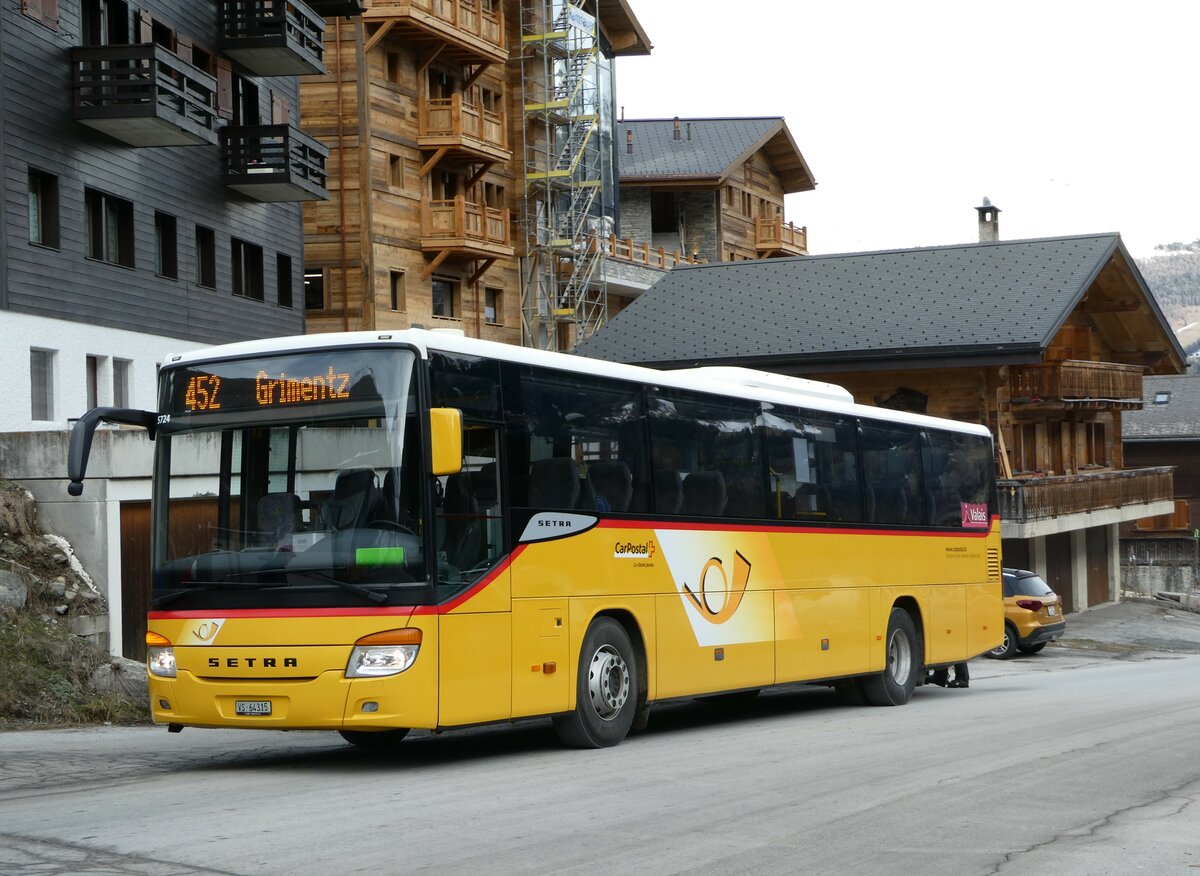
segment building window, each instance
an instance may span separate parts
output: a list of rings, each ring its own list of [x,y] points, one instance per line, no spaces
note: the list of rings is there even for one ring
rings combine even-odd
[[[58,30],[58,0],[21,0],[21,11],[28,17],[46,26]]]
[[[130,377],[133,363],[129,360],[113,358],[112,363],[113,389],[113,406],[118,407],[128,407],[130,403]]]
[[[679,229],[678,214],[674,192],[651,192],[651,233],[678,233]]]
[[[234,295],[260,301],[264,299],[263,252],[262,247],[234,238],[231,242],[232,291]]]
[[[134,263],[133,206],[132,202],[90,189],[85,189],[85,220],[88,245],[88,257],[94,259],[132,268]]]
[[[483,188],[484,202],[487,207],[494,209],[502,209],[505,204],[505,191],[504,187],[493,183],[484,183]]]
[[[280,253],[277,257],[276,277],[277,283],[277,303],[279,307],[293,308],[292,267],[292,261],[290,256]]]
[[[748,217],[752,215],[754,198],[749,192],[743,191],[741,194],[741,210],[742,214]]]
[[[59,208],[58,177],[54,175],[30,168],[28,177],[29,191],[29,239],[32,243],[57,249],[59,245]]]
[[[439,278],[435,277],[432,282],[432,314],[438,317],[459,319],[461,315],[461,308],[458,281],[446,278]]]
[[[1157,391],[1152,402],[1157,405],[1164,405],[1169,403],[1171,394],[1170,391]]]
[[[392,270],[389,277],[390,299],[390,309],[393,311],[406,311],[405,279],[405,275],[403,271]]]
[[[306,268],[304,276],[304,297],[306,310],[319,310],[326,309],[325,272],[321,269]]]
[[[485,289],[485,301],[484,314],[486,323],[494,325],[501,325],[503,322],[503,311],[502,307],[503,295],[502,289],[489,287]]]
[[[31,420],[47,421],[54,419],[53,370],[55,351],[39,349],[30,349]]]
[[[213,229],[197,225],[195,235],[196,257],[196,285],[216,289],[216,252],[215,233]]]
[[[387,52],[385,62],[386,66],[385,73],[387,80],[392,83],[401,84],[403,76],[402,62],[400,53],[396,52]]]
[[[99,406],[99,376],[101,365],[101,358],[89,354],[86,358],[86,409],[91,409]]]
[[[388,183],[391,188],[404,188],[404,176],[403,157],[396,155],[388,155]]]
[[[178,279],[178,264],[177,221],[175,217],[165,213],[155,212],[155,270],[157,275],[172,279]]]

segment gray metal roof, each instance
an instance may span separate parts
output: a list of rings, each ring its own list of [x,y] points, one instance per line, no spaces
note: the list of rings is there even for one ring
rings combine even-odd
[[[1139,411],[1127,411],[1122,416],[1122,438],[1126,441],[1181,440],[1200,440],[1200,376],[1186,374],[1178,375],[1144,377],[1144,408]],[[1168,393],[1165,403],[1155,403],[1158,393]]]
[[[631,181],[644,177],[719,177],[783,124],[782,117],[748,118],[680,119],[680,140],[674,140],[674,119],[633,120],[617,122],[617,146],[619,173],[622,181]],[[627,150],[628,131],[633,131],[633,152]]]
[[[853,361],[992,357],[993,361],[1030,361],[1039,356],[1116,249],[1131,263],[1117,233],[676,267],[592,337],[580,343],[577,353],[598,358],[671,367],[695,364],[826,365]]]

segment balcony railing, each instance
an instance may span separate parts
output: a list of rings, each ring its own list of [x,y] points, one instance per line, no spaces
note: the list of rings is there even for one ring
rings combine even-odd
[[[327,148],[296,128],[285,124],[260,126],[230,126],[221,130],[222,161],[225,185],[261,202],[303,201],[327,199],[326,170]]]
[[[755,241],[756,249],[760,255],[808,255],[806,227],[798,227],[791,223],[784,223],[781,217],[755,218]]]
[[[424,148],[448,147],[499,160],[507,160],[511,155],[507,145],[505,117],[503,113],[484,109],[481,105],[463,100],[461,93],[447,98],[424,97],[420,100],[418,145]]]
[[[1061,362],[1030,366],[1010,366],[1009,375],[1010,398],[1013,404],[1025,406],[1114,409],[1140,409],[1143,405],[1143,370],[1141,366],[1089,361],[1066,360]]]
[[[503,17],[501,11],[501,0],[373,0],[363,16],[365,22],[379,24],[394,33],[402,35],[410,42],[433,40],[446,43],[440,56],[450,60],[473,63],[490,62],[501,63],[507,60]]]
[[[667,252],[663,247],[653,248],[647,242],[635,243],[631,238],[619,239],[614,235],[610,235],[605,241],[605,253],[609,258],[660,269],[667,270],[679,264],[697,264],[701,261],[681,254],[677,251]]]
[[[323,51],[324,19],[299,0],[221,0],[221,49],[224,54],[240,63],[256,76],[324,74]]]
[[[1100,510],[1171,500],[1174,494],[1173,479],[1174,467],[1167,466],[1070,475],[1001,480],[997,481],[1001,519],[1005,521],[1020,523]]]
[[[491,208],[459,196],[449,200],[424,201],[422,212],[422,245],[423,249],[459,251],[469,257],[488,257],[511,256],[513,252],[510,231],[508,208]]]
[[[216,144],[221,121],[216,112],[216,79],[181,59],[165,48],[155,43],[72,48],[71,55],[73,71],[74,119],[134,147]]]

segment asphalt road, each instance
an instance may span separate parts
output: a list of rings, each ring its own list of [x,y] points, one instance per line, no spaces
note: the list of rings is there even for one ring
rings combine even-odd
[[[969,691],[923,688],[902,708],[848,707],[817,687],[766,693],[747,708],[700,701],[656,709],[649,731],[609,750],[563,751],[546,723],[410,738],[386,756],[351,748],[330,734],[111,728],[0,733],[0,874],[90,874],[595,873],[1078,874],[1200,874],[1200,758],[1195,754],[1200,711],[1200,655],[1093,648],[1096,639],[1081,637],[1078,644],[1007,662],[976,660]]]

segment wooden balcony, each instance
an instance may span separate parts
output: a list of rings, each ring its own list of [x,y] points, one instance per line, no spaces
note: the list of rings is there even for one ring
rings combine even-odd
[[[491,208],[459,196],[449,200],[424,201],[422,205],[422,229],[421,244],[423,251],[437,253],[435,264],[447,258],[484,259],[511,258],[515,252],[510,233],[509,212],[506,208]]]
[[[618,239],[615,235],[611,235],[604,241],[604,250],[607,257],[617,260],[664,270],[668,270],[679,264],[697,264],[701,261],[681,254],[677,251],[667,252],[663,247],[653,248],[646,242],[636,243],[631,239]]]
[[[1171,500],[1174,496],[1173,467],[1168,466],[1070,475],[1001,480],[997,482],[1001,519],[1006,522],[1023,523],[1082,513]]]
[[[327,199],[326,170],[327,148],[291,125],[278,124],[262,126],[230,126],[221,130],[223,180],[225,185],[261,202],[292,202]]]
[[[1141,409],[1143,405],[1143,368],[1139,366],[1089,361],[1065,360],[1060,362],[1031,366],[1010,366],[1009,373],[1010,400],[1015,408],[1062,409],[1073,408],[1119,410]]]
[[[422,97],[419,103],[418,147],[425,150],[436,150],[435,156],[426,164],[431,167],[444,155],[448,154],[471,160],[491,162],[506,162],[513,156],[507,145],[505,114],[487,110],[478,104],[465,101],[460,93],[447,98]]]
[[[785,224],[781,217],[755,219],[755,245],[759,257],[790,256],[803,256],[808,254],[806,227],[796,227],[790,222]]]
[[[369,26],[368,42],[372,45],[385,37],[400,37],[406,46],[414,48],[424,57],[436,52],[439,59],[466,64],[505,63],[508,57],[500,0],[372,0],[363,15],[364,24]]]
[[[255,75],[269,76],[321,74],[326,70],[323,60],[324,19],[299,0],[222,0],[220,8],[221,20],[220,50],[227,56],[238,62]]]
[[[131,146],[146,147],[216,144],[221,121],[216,112],[216,79],[181,59],[165,48],[155,43],[71,48],[71,59],[73,71],[74,117],[80,123],[100,131]]]

